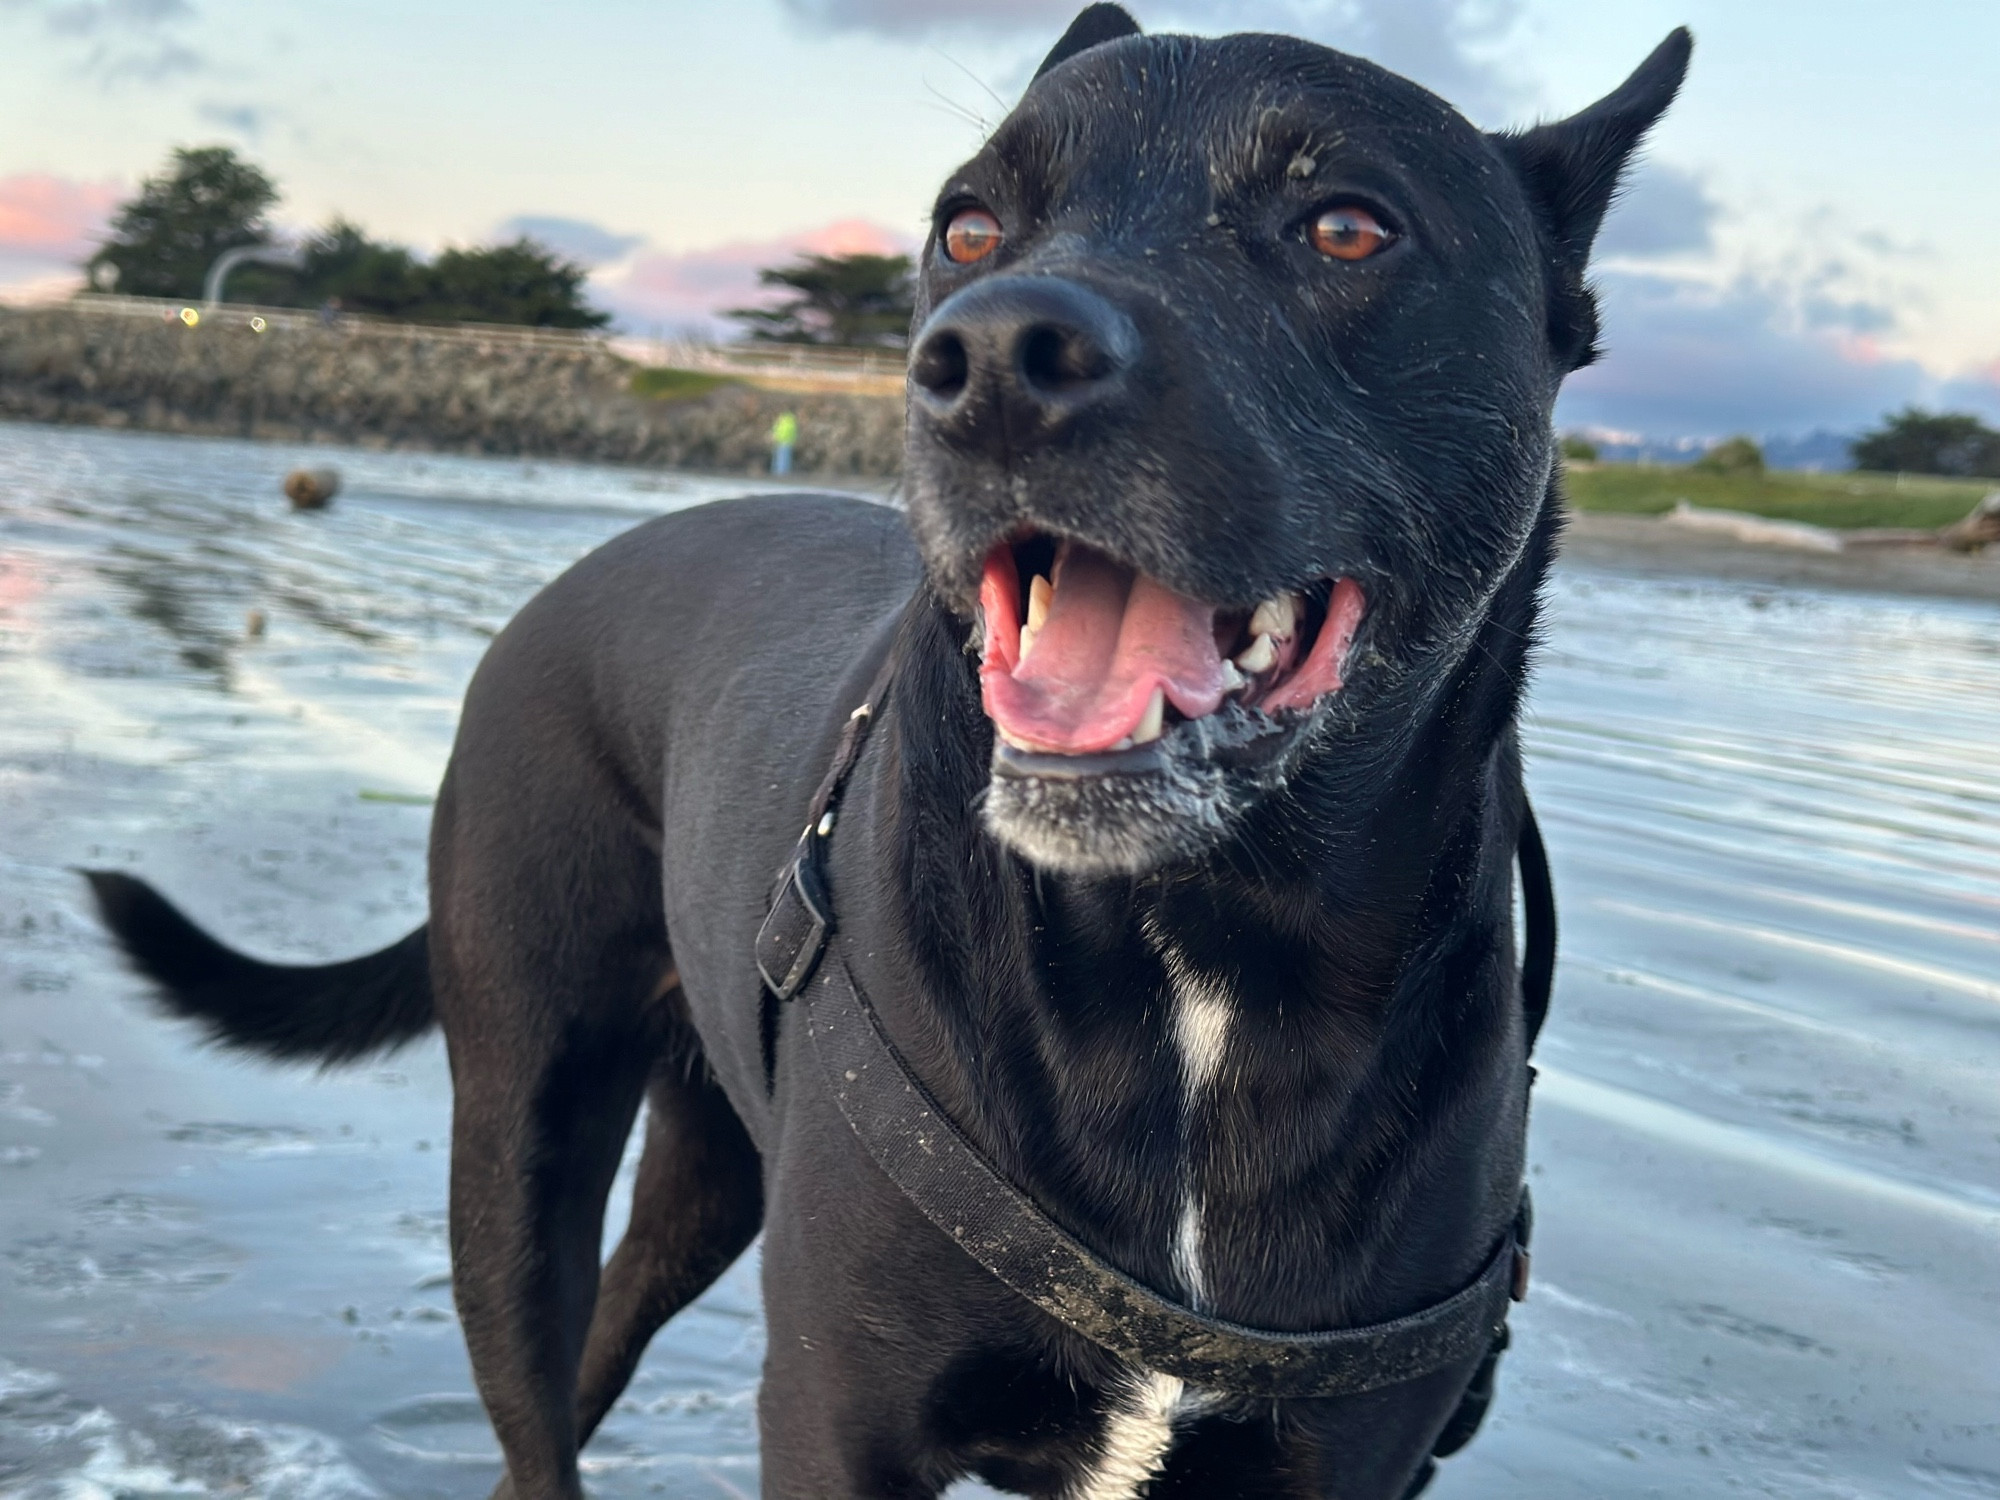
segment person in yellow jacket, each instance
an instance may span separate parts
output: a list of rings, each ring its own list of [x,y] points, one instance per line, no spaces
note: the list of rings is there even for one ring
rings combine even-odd
[[[798,433],[798,422],[795,414],[789,410],[779,413],[772,427],[770,437],[773,448],[771,471],[772,475],[787,475],[791,472],[793,452]]]

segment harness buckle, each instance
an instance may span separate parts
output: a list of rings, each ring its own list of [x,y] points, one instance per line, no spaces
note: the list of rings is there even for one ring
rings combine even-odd
[[[779,883],[755,942],[757,967],[766,986],[779,1001],[789,1001],[804,987],[823,953],[832,927],[831,906],[813,829],[808,829]]]

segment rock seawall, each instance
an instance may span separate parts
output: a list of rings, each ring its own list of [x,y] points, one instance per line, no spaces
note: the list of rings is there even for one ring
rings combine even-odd
[[[592,339],[348,322],[327,326],[301,319],[269,320],[259,332],[238,309],[191,327],[180,321],[66,305],[0,311],[0,418],[283,440],[573,459],[759,473],[768,465],[770,426],[780,410],[793,410],[800,420],[796,464],[800,472],[888,477],[901,465],[902,402],[892,397],[774,391],[733,385],[696,399],[658,402],[629,394],[632,366]]]

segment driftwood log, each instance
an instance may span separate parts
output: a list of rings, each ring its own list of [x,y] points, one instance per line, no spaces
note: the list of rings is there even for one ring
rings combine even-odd
[[[1965,518],[1939,530],[1939,540],[1944,546],[1957,551],[1978,551],[1990,544],[2000,543],[2000,489],[1988,492]]]
[[[1985,495],[1963,519],[1940,528],[1856,528],[1840,534],[1844,547],[1939,547],[1972,554],[2000,541],[2000,489]]]

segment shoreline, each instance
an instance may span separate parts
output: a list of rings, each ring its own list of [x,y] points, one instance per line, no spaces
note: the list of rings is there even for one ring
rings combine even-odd
[[[1658,518],[1571,510],[1557,565],[1577,564],[1653,577],[1677,576],[1769,584],[1775,586],[2000,603],[2000,547],[1963,555],[1938,548],[1873,548],[1828,552],[1742,542],[1725,536],[1669,525]]]
[[[803,468],[873,476],[894,470],[901,455],[902,403],[864,395],[778,391],[736,381],[685,399],[641,395],[631,388],[637,368],[597,340],[537,338],[520,329],[434,329],[408,325],[207,320],[194,325],[68,302],[36,309],[0,308],[0,417],[56,425],[347,445],[378,451],[422,451],[760,472],[769,458],[771,425],[781,411],[795,411],[799,422],[798,459]]]
[[[1570,509],[1556,567],[1581,566],[1642,576],[1734,581],[1786,587],[2000,603],[2000,544],[1970,555],[1925,547],[1871,547],[1832,552],[1753,543],[1714,533],[1669,524],[1657,516]],[[539,452],[495,452],[445,443],[344,441],[332,435],[290,436],[42,420],[0,411],[0,436],[10,428],[95,430],[102,433],[192,441],[249,442],[273,448],[308,447],[332,460],[343,448],[373,456],[388,452],[611,468],[733,485],[753,480],[760,488],[775,482],[762,461],[741,468]],[[894,505],[901,477],[834,468],[803,468],[786,477],[786,488],[848,491]],[[274,483],[273,504],[281,499]]]

